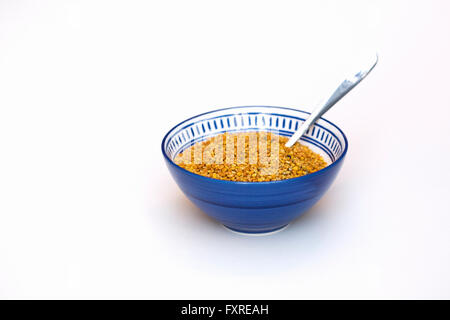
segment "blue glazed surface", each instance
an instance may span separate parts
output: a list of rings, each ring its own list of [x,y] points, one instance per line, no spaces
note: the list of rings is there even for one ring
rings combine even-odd
[[[228,227],[236,231],[250,233],[265,233],[281,228],[304,213],[320,199],[330,186],[341,168],[348,146],[346,137],[338,127],[324,119],[320,119],[307,133],[302,139],[303,143],[321,152],[330,164],[325,168],[314,173],[291,179],[267,182],[237,182],[213,179],[192,173],[176,165],[172,160],[179,153],[196,142],[225,131],[248,131],[253,130],[276,131],[280,134],[290,136],[309,114],[303,111],[279,107],[256,106],[221,109],[196,116],[179,124],[169,131],[162,141],[162,151],[167,165],[171,174],[180,188],[189,199],[204,212]]]

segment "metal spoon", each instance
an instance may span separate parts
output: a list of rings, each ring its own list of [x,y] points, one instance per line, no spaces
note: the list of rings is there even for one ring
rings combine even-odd
[[[375,60],[371,60],[365,67],[364,69],[358,72],[353,76],[346,78],[326,101],[324,104],[320,104],[303,123],[300,127],[291,137],[285,145],[288,147],[292,147],[316,121],[334,105],[365,78],[376,65],[378,61],[378,55],[376,55]]]

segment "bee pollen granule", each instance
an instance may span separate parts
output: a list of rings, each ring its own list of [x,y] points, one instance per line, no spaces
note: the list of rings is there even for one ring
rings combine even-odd
[[[186,170],[204,176],[216,179],[246,182],[260,182],[281,180],[299,177],[325,168],[327,164],[321,155],[314,152],[308,147],[299,143],[289,148],[285,146],[288,138],[277,134],[261,131],[251,131],[253,132],[224,133],[196,143],[176,156],[175,163]]]

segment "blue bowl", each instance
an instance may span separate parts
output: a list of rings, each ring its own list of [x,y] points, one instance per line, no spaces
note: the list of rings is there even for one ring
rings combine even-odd
[[[324,194],[330,186],[340,169],[347,151],[348,144],[345,135],[336,125],[322,118],[302,137],[302,143],[321,155],[329,164],[326,168],[304,176],[285,180],[266,182],[240,182],[220,180],[194,174],[176,165],[173,160],[176,155],[195,143],[224,132],[258,131],[269,131],[290,137],[308,116],[308,112],[288,108],[265,106],[249,106],[222,109],[198,115],[178,124],[167,133],[162,142],[162,152],[170,172],[178,185],[187,197],[201,210],[233,231],[255,234],[270,233],[281,229],[312,207]]]

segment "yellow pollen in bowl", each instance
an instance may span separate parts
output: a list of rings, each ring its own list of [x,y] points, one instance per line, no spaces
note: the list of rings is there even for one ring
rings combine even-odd
[[[327,164],[321,155],[314,152],[307,146],[297,143],[290,148],[284,146],[289,138],[268,132],[258,131],[251,132],[229,133],[221,134],[196,143],[176,156],[175,163],[186,170],[204,176],[216,179],[246,182],[260,182],[282,180],[299,177],[325,168]]]

